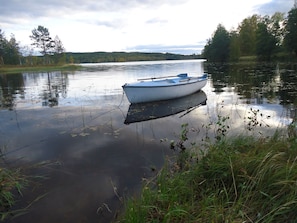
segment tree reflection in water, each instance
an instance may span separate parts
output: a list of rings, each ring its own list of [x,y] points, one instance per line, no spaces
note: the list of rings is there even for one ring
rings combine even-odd
[[[47,88],[43,90],[42,98],[43,102],[42,101],[42,106],[47,106],[51,107],[58,106],[59,102],[59,99],[60,95],[65,98],[66,96],[67,98],[67,78],[68,78],[67,74],[64,75],[60,72],[53,73],[47,72],[47,77],[48,75],[47,82]]]

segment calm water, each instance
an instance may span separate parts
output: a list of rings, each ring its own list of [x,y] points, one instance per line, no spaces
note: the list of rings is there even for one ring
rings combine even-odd
[[[126,63],[86,64],[81,71],[67,72],[0,74],[0,146],[4,165],[30,167],[28,173],[45,177],[40,179],[33,179],[34,183],[24,191],[22,202],[18,202],[18,208],[25,207],[30,204],[29,213],[16,218],[12,222],[110,222],[122,206],[121,198],[137,193],[141,187],[142,179],[154,175],[153,169],[161,167],[166,156],[172,154],[167,141],[160,139],[177,140],[183,123],[189,123],[190,141],[200,142],[205,136],[216,137],[219,128],[215,125],[219,117],[230,117],[225,124],[229,126],[228,135],[237,134],[271,135],[276,129],[284,128],[296,119],[297,74],[296,65],[286,64],[271,64],[219,66],[205,64],[199,60],[187,61],[135,62]],[[134,107],[130,105],[121,88],[122,84],[141,78],[175,75],[186,72],[190,75],[200,75],[207,71],[210,80],[203,91],[183,99]],[[250,127],[252,131],[246,130]]]

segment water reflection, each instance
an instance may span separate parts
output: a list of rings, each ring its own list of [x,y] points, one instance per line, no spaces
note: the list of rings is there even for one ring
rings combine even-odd
[[[8,109],[12,110],[15,106],[15,99],[18,95],[20,98],[24,98],[24,93],[25,95],[24,88],[24,82],[23,75],[20,73],[12,75],[10,75],[0,74],[0,108],[3,109]]]
[[[207,99],[206,94],[202,91],[200,91],[195,93],[181,98],[162,101],[157,102],[153,102],[133,104],[130,105],[127,114],[126,118],[124,123],[127,124],[144,121],[161,118],[175,114],[185,111],[187,113],[201,105],[206,105],[206,101]]]
[[[276,63],[241,63],[237,64],[205,64],[205,70],[211,74],[211,84],[213,87],[213,91],[218,95],[223,95],[228,92],[231,95],[238,95],[237,100],[230,103],[235,104],[244,104],[256,107],[264,111],[271,106],[270,112],[278,112],[273,116],[277,117],[274,125],[277,126],[279,122],[287,124],[295,123],[297,107],[297,68],[296,64]],[[277,105],[281,105],[280,109],[273,108]]]
[[[296,98],[297,78],[296,67],[284,64],[264,63],[253,63],[251,64],[226,64],[222,65],[210,64],[207,65],[207,70],[211,75],[214,91],[218,93],[223,92],[227,90],[235,92],[243,99],[245,99],[247,104],[254,103],[258,104],[269,103],[292,104],[297,104]]]
[[[63,72],[57,71],[59,72],[35,73],[28,73],[6,74],[0,74],[0,109],[7,109],[11,110],[16,109],[16,106],[23,104],[26,106],[32,107],[32,105],[41,103],[41,106],[48,106],[50,107],[57,106],[61,97],[66,99],[68,88],[69,82],[68,78],[69,72]]]
[[[65,74],[60,73],[62,72],[58,72],[52,73],[54,72],[48,72],[47,75],[47,83],[45,83],[45,88],[44,88],[41,96],[42,100],[42,106],[47,106],[51,107],[56,106],[58,105],[59,97],[61,96],[66,99],[67,95],[68,77],[67,73]]]

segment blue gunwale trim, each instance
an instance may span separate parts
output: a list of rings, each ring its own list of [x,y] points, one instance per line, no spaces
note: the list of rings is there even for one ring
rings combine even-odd
[[[126,84],[121,87],[126,88],[161,88],[174,87],[184,85],[188,85],[197,84],[195,83],[205,81],[208,79],[200,79],[202,80],[198,80],[194,82],[192,82],[176,83],[168,85],[162,85],[156,86],[158,85],[154,86],[153,85],[151,86],[146,85],[140,86],[142,85],[137,86],[131,85]]]

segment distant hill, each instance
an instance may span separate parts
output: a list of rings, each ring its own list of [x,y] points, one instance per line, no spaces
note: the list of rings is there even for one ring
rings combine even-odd
[[[184,55],[168,53],[154,53],[132,52],[103,52],[81,53],[77,53],[67,52],[66,54],[65,52],[66,58],[66,62],[71,63],[89,63],[112,62],[117,62],[140,61],[144,61],[167,60],[178,60],[195,59],[199,59],[202,57],[199,55],[194,54],[192,55]]]

